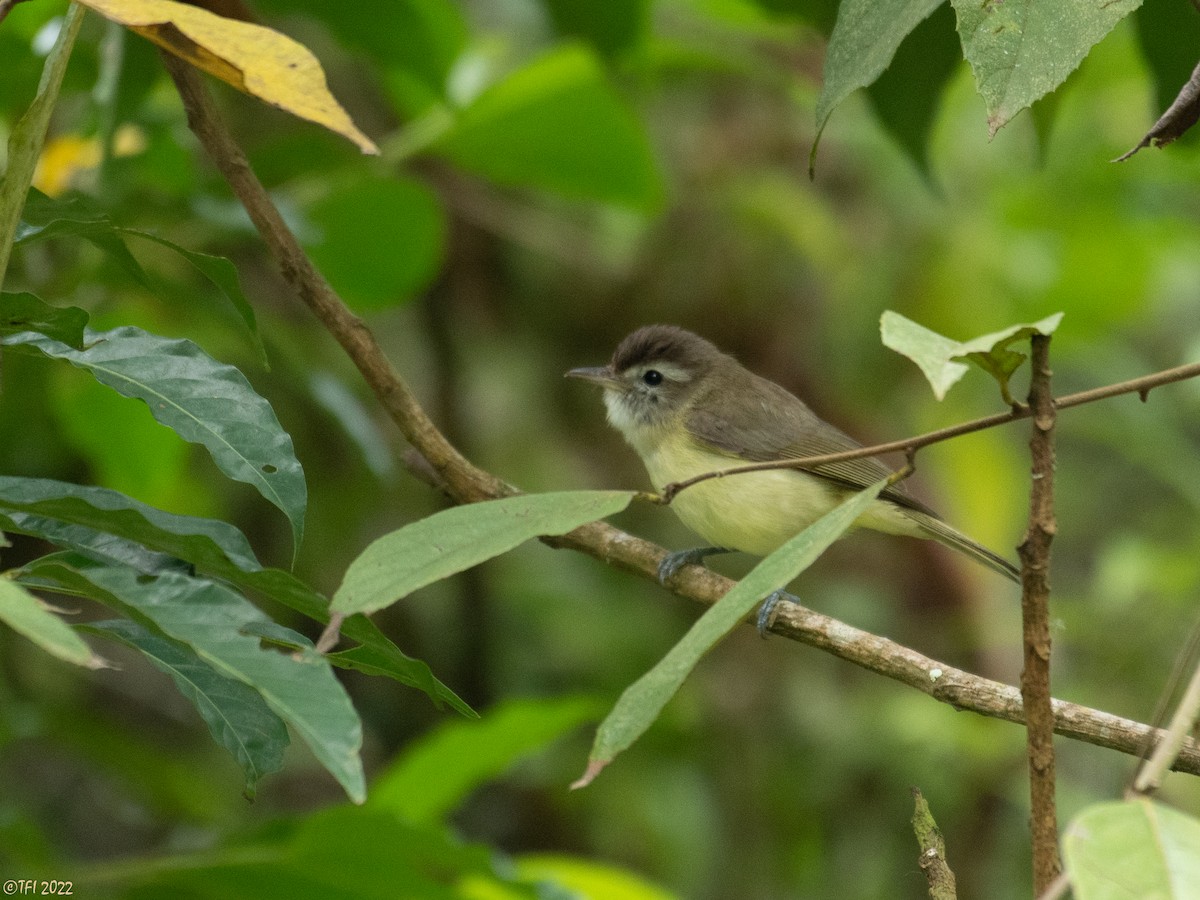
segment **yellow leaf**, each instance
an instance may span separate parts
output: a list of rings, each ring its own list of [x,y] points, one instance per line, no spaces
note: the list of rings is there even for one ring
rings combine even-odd
[[[222,17],[200,8],[168,0],[80,0],[84,5],[143,36],[195,66],[268,103],[307,120],[315,122],[354,141],[365,153],[378,154],[378,147],[354,125],[353,121],[328,91],[322,66],[307,48],[278,32],[252,23]]]

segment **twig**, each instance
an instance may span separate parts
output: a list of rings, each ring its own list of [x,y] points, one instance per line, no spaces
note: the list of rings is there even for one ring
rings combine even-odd
[[[303,254],[218,116],[195,70],[167,55],[164,61],[180,89],[190,126],[248,210],[288,281],[305,301],[324,327],[334,335],[373,389],[380,402],[415,449],[436,472],[441,487],[454,501],[463,502],[506,496],[514,490],[499,479],[469,464],[437,431],[363,323],[348,310]],[[1023,721],[1020,696],[1015,688],[946,666],[901,645],[800,606],[782,604],[772,631],[829,653],[920,690],[959,709],[1018,723]],[[550,547],[574,549],[649,579],[655,579],[665,549],[598,521],[559,536],[541,539]],[[1157,732],[1146,725],[1062,701],[1055,701],[1056,731],[1067,737],[1134,755]],[[734,582],[709,570],[688,566],[672,580],[672,589],[683,596],[709,606],[726,593]],[[1200,776],[1200,745],[1188,738],[1173,768]]]
[[[706,480],[749,472],[791,468],[809,469],[828,464],[894,452],[906,452],[911,465],[913,454],[920,448],[952,438],[1027,418],[1032,414],[1029,406],[1017,405],[1009,410],[908,438],[840,452],[787,460],[748,464],[704,473],[682,481],[666,485],[660,493],[662,503],[669,504],[680,491]],[[1195,377],[1200,376],[1200,363],[1191,363],[1137,378],[1068,395],[1053,401],[1056,409],[1064,409],[1130,393],[1137,393],[1144,402],[1153,388]]]
[[[1134,791],[1144,794],[1151,793],[1159,787],[1167,771],[1178,753],[1178,748],[1200,718],[1200,665],[1194,671],[1191,679],[1166,731],[1152,755],[1139,772],[1134,784]]]
[[[944,838],[919,788],[914,787],[912,791],[915,805],[912,821],[913,828],[920,847],[919,865],[927,878],[931,900],[957,900],[955,875],[948,865]]]
[[[1030,445],[1032,465],[1029,525],[1018,551],[1022,564],[1022,610],[1024,665],[1021,676],[1021,694],[1026,715],[1028,763],[1030,782],[1034,888],[1035,896],[1045,890],[1061,872],[1057,842],[1057,821],[1055,803],[1055,757],[1053,743],[1054,721],[1050,683],[1049,577],[1051,544],[1056,528],[1053,493],[1055,404],[1050,390],[1049,335],[1032,335],[1031,378],[1028,406],[1034,415]]]

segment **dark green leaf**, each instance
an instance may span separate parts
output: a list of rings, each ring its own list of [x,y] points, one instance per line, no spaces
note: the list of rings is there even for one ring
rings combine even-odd
[[[561,0],[542,0],[557,31],[564,38],[578,38],[586,41],[602,55],[609,58],[617,57],[640,41],[648,22],[648,0]]]
[[[966,59],[970,63],[978,90],[986,103],[989,131],[993,135],[1016,114],[1061,85],[1087,55],[1093,45],[1105,37],[1126,15],[1140,6],[1143,0],[1059,0],[1051,4],[1038,0],[1010,0],[982,3],[977,0],[951,0],[958,17],[958,31]]]
[[[190,564],[168,554],[150,550],[136,542],[83,525],[79,525],[33,514],[9,510],[0,513],[0,526],[9,531],[37,537],[59,547],[73,550],[93,560],[110,564],[125,565],[145,574],[154,574],[161,571],[190,569]]]
[[[63,359],[84,370],[123,395],[145,401],[155,418],[186,440],[204,445],[220,469],[229,477],[254,486],[263,497],[283,511],[291,521],[294,545],[298,549],[303,533],[307,491],[301,466],[295,457],[291,437],[283,430],[270,406],[236,368],[216,362],[191,341],[164,338],[131,326],[104,332],[85,332],[88,349],[80,352],[66,345],[31,333],[10,336],[3,341],[10,346],[31,346],[49,357]]]
[[[536,536],[562,534],[581,525],[624,510],[635,494],[628,491],[580,491],[521,495],[449,508],[375,540],[349,567],[333,599],[331,608],[345,614],[376,611],[424,586],[499,555]]]
[[[1197,58],[1196,49],[1200,44],[1200,12],[1191,2],[1158,2],[1142,4],[1133,15],[1143,59],[1154,80],[1156,109],[1165,110],[1172,104],[1183,85],[1188,82]]]
[[[0,513],[24,513],[86,527],[97,532],[106,532],[223,575],[230,570],[258,571],[261,567],[243,534],[233,526],[221,521],[172,514],[156,509],[115,491],[51,480],[0,476]],[[57,543],[63,538],[63,545],[86,552],[96,548],[93,539],[85,535],[70,536],[56,530],[29,531]],[[25,520],[8,526],[17,532],[30,523]],[[131,559],[120,559],[125,563],[132,564]]]
[[[65,661],[90,668],[98,668],[104,665],[75,631],[31,593],[4,575],[0,575],[0,620],[54,656]]]
[[[83,564],[71,567],[55,561],[31,565],[28,570],[34,578],[50,578],[66,588],[95,598],[191,647],[199,657],[218,671],[253,687],[273,710],[301,735],[316,757],[339,782],[354,802],[365,800],[365,784],[359,753],[362,737],[361,724],[351,702],[323,656],[312,652],[290,654],[262,648],[257,637],[243,633],[243,629],[266,620],[262,613],[240,595],[217,583],[172,572],[149,577],[127,569]]]
[[[598,200],[650,211],[659,208],[663,194],[660,176],[643,129],[609,83],[596,57],[583,47],[567,45],[542,56],[486,90],[464,110],[450,131],[435,146],[458,164],[504,185],[538,187],[574,198]]]
[[[228,750],[244,771],[246,795],[253,798],[259,780],[265,775],[280,769],[283,764],[283,753],[289,742],[286,726],[254,688],[243,682],[221,674],[198,656],[189,645],[162,635],[133,620],[122,619],[96,622],[81,626],[82,630],[118,641],[143,653],[154,666],[170,676],[179,690],[196,708],[208,726],[216,742]]]
[[[26,331],[35,332],[76,349],[83,349],[84,332],[89,316],[84,310],[73,307],[55,307],[45,303],[32,293],[0,293],[0,337]]]
[[[390,810],[409,822],[439,822],[462,803],[473,789],[510,768],[515,762],[601,714],[603,710],[594,698],[569,697],[553,699],[524,699],[507,701],[488,710],[478,722],[451,721],[412,745],[376,779],[370,798],[371,807]]]
[[[948,3],[943,2],[924,21],[920,22],[902,43],[885,71],[867,87],[867,94],[878,117],[920,168],[928,174],[928,160],[927,149],[930,130],[940,105],[944,89],[955,69],[962,60],[961,48],[954,31],[954,13]]]
[[[696,621],[683,638],[645,675],[625,690],[598,729],[585,773],[572,787],[585,787],[621,752],[629,747],[653,722],[703,655],[740,623],[767,596],[783,587],[809,566],[863,514],[889,482],[884,479],[850,497],[766,557]]]
[[[903,41],[943,0],[842,0],[826,54],[822,89],[816,108],[817,142],[834,108],[855,90],[873,83],[887,67]],[[813,156],[817,150],[814,141]]]
[[[443,256],[446,224],[438,198],[428,187],[413,178],[367,178],[333,190],[310,210],[311,219],[321,233],[321,240],[313,242],[309,250],[322,272],[351,306],[364,311],[389,307],[408,300],[426,287],[434,276]]]

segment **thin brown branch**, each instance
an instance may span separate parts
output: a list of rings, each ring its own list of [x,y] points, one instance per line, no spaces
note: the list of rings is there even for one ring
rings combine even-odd
[[[1029,417],[1032,413],[1028,405],[1017,405],[1009,410],[908,438],[840,452],[787,460],[742,465],[705,473],[666,486],[660,493],[664,503],[670,503],[680,491],[706,480],[749,472],[789,468],[812,468],[833,463],[894,452],[907,453],[910,464],[916,451],[928,445]],[[1136,393],[1145,401],[1150,390],[1156,387],[1200,376],[1200,363],[1191,363],[1133,379],[1065,396],[1054,401],[1056,409],[1063,409],[1129,393]]]
[[[1054,448],[1055,406],[1050,387],[1049,348],[1051,336],[1036,334],[1032,336],[1031,379],[1028,406],[1032,410],[1033,425],[1030,443],[1032,462],[1029,524],[1018,551],[1022,564],[1022,610],[1024,665],[1021,676],[1021,691],[1027,726],[1027,749],[1030,783],[1034,889],[1035,896],[1043,892],[1061,872],[1058,849],[1055,792],[1054,716],[1050,686],[1051,641],[1049,623],[1049,595],[1050,548],[1056,529],[1053,488],[1055,459]]]
[[[430,421],[366,327],[347,309],[299,248],[220,119],[195,70],[171,57],[164,58],[183,98],[191,128],[251,214],[287,280],[346,351],[410,443],[436,473],[439,485],[454,501],[467,502],[509,495],[513,489],[501,480],[471,465],[450,445]],[[1019,692],[1015,688],[949,667],[896,643],[797,605],[783,603],[771,631],[811,646],[915,688],[959,709],[1018,723],[1023,721]],[[666,549],[597,521],[544,541],[549,546],[576,550],[646,578],[655,579]],[[1136,755],[1147,740],[1155,740],[1160,733],[1146,725],[1062,701],[1055,701],[1056,731],[1066,737]],[[701,567],[686,567],[672,580],[672,589],[685,597],[710,606],[734,585],[732,581]],[[1200,745],[1188,739],[1173,767],[1177,770],[1200,775]]]
[[[911,790],[914,798],[913,828],[920,847],[918,863],[925,875],[929,886],[930,900],[956,900],[956,879],[948,863],[944,838],[920,789],[915,787]]]

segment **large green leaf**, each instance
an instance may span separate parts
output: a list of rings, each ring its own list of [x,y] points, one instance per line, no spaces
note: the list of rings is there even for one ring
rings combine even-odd
[[[643,129],[613,89],[595,55],[582,46],[564,45],[537,59],[487,89],[461,113],[450,131],[434,145],[459,165],[504,185],[540,187],[569,197],[609,202],[649,211],[659,207],[663,193],[660,176]]]
[[[1072,820],[1063,837],[1063,857],[1073,896],[1079,900],[1133,900],[1137,898],[1160,898],[1166,900],[1194,900],[1200,885],[1200,821],[1164,805],[1144,799],[1115,801],[1096,804],[1086,808]]]
[[[81,351],[34,333],[15,334],[3,339],[7,345],[32,347],[52,358],[63,359],[88,372],[123,395],[145,401],[155,418],[186,440],[204,445],[220,469],[229,477],[254,486],[263,497],[283,511],[291,523],[296,550],[302,540],[307,497],[306,483],[289,435],[282,428],[268,402],[256,393],[239,370],[212,359],[191,341],[165,338],[128,326],[105,332],[87,332],[88,349]]]
[[[114,640],[138,650],[156,667],[171,677],[179,691],[194,705],[208,726],[215,741],[230,752],[244,772],[246,795],[253,798],[259,780],[265,775],[280,769],[283,764],[283,753],[289,742],[286,726],[254,688],[243,682],[221,674],[197,655],[189,645],[166,637],[133,620],[121,619],[87,623],[81,629]]]
[[[0,476],[0,512],[9,516],[7,529],[45,538],[51,542],[87,553],[93,550],[117,553],[115,559],[136,566],[129,547],[98,547],[99,535],[109,534],[189,562],[200,568],[226,576],[232,570],[256,571],[262,568],[244,535],[235,527],[222,521],[167,513],[112,490],[51,480]],[[86,527],[87,532],[71,532],[62,530],[62,523]],[[58,520],[56,525],[40,524],[39,519]],[[16,513],[23,513],[37,518],[16,518]]]
[[[992,135],[1017,113],[1062,84],[1086,56],[1092,46],[1105,37],[1121,19],[1140,6],[1143,0],[1006,0],[1002,2],[980,2],[976,0],[951,0],[958,17],[958,31],[966,59],[970,63],[978,90],[986,104],[989,130]]]
[[[445,241],[446,220],[436,194],[419,180],[408,178],[365,178],[335,187],[309,211],[313,223],[321,232],[321,239],[311,243],[310,252],[322,272],[352,307],[363,311],[388,307],[411,299],[415,293],[427,287],[440,265]]]
[[[20,213],[37,164],[74,42],[85,14],[84,7],[72,4],[52,49],[47,57],[37,95],[26,112],[13,128],[9,136],[6,169],[0,181],[0,286],[3,282],[18,225]]]
[[[90,668],[99,668],[104,664],[70,626],[50,610],[36,597],[4,575],[0,573],[0,620],[54,656],[65,661]]]
[[[0,292],[0,337],[27,331],[35,332],[80,350],[84,347],[84,330],[89,317],[85,311],[74,307],[56,307],[45,303],[33,294],[23,292],[17,293]]]
[[[521,495],[450,508],[420,520],[377,539],[352,562],[332,600],[332,609],[343,614],[377,611],[420,588],[503,553],[536,536],[561,534],[624,509],[634,497],[634,491],[578,491]]]
[[[903,40],[945,0],[843,0],[839,7],[837,20],[826,53],[822,89],[816,108],[818,139],[833,109],[855,90],[873,83],[888,66]],[[914,92],[925,90],[925,86],[909,86]]]
[[[66,588],[95,598],[191,647],[201,659],[223,674],[247,684],[261,694],[267,705],[301,735],[316,757],[339,782],[354,802],[365,800],[365,783],[359,754],[362,738],[361,722],[325,657],[313,652],[282,653],[261,647],[259,640],[242,629],[267,620],[259,610],[234,591],[218,583],[171,572],[148,577],[127,568],[111,568],[80,559],[76,566],[53,559],[28,567],[33,578],[49,578]]]
[[[505,771],[521,758],[541,748],[603,712],[594,698],[569,697],[553,699],[522,699],[506,701],[488,710],[478,722],[452,720],[408,747],[377,779],[371,789],[370,806],[392,811],[410,822],[439,822],[463,802],[472,790]]]
[[[329,621],[328,599],[286,571],[262,568],[241,531],[222,521],[170,514],[113,491],[44,479],[28,479],[0,476],[0,528],[41,538],[100,561],[128,565],[147,575],[180,567],[179,561],[265,596],[320,622]],[[365,616],[351,616],[342,624],[341,633],[362,646],[329,657],[333,664],[388,677],[425,692],[438,704],[445,703],[464,715],[474,717],[474,711],[432,673],[427,664],[403,653]]]
[[[696,621],[686,634],[649,672],[625,690],[598,729],[585,773],[572,787],[585,787],[621,752],[629,747],[653,722],[704,654],[747,617],[759,602],[788,583],[815,561],[833,542],[848,530],[887,485],[888,479],[883,479],[849,498],[765,558]]]

